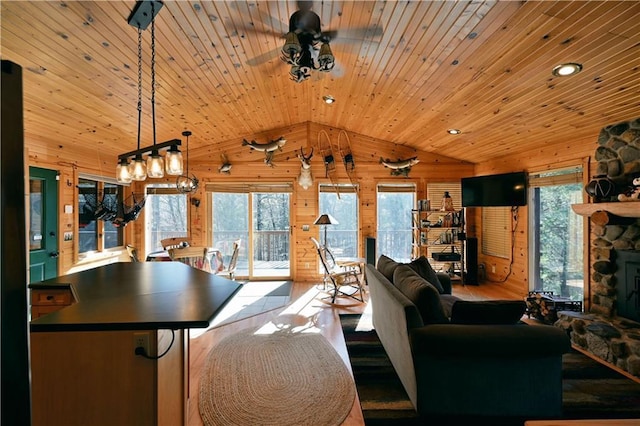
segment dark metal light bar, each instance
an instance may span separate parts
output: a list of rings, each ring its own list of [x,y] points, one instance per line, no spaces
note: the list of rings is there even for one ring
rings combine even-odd
[[[155,149],[156,150],[160,150],[165,148],[169,148],[172,146],[181,146],[181,140],[177,139],[171,140],[156,144],[148,147],[142,148],[119,155],[117,159],[124,159],[132,157],[138,154],[143,154],[148,153]]]

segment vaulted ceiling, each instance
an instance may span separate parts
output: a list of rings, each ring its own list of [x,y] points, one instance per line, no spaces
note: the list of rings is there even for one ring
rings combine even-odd
[[[288,77],[290,67],[279,59],[290,16],[300,7],[297,1],[191,1],[166,1],[156,19],[156,109],[158,142],[179,137],[184,129],[192,130],[191,148],[230,144],[278,129],[309,122],[475,163],[510,154],[528,153],[540,146],[557,146],[570,150],[572,141],[596,140],[600,127],[640,116],[640,1],[610,1],[316,1],[311,4],[321,20],[323,32],[336,31],[331,46],[338,65],[329,73],[313,72],[310,79],[298,84]],[[64,148],[111,156],[135,149],[137,122],[137,32],[126,21],[136,2],[128,1],[1,1],[1,56],[23,66],[26,139],[57,149]],[[143,145],[151,144],[150,91],[150,30],[144,31]],[[585,69],[573,77],[554,77],[551,68],[563,62],[580,62]],[[330,105],[323,102],[323,96],[332,95],[337,101]],[[451,127],[463,131],[455,137],[445,131]]]

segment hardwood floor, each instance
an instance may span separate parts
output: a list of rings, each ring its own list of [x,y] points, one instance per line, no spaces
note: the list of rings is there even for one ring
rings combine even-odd
[[[199,413],[198,402],[200,378],[205,367],[207,357],[212,347],[225,337],[248,328],[271,327],[297,327],[306,329],[315,328],[326,337],[343,359],[349,370],[351,369],[339,319],[340,313],[363,313],[368,318],[368,305],[364,303],[355,303],[346,299],[339,299],[339,306],[330,306],[318,300],[325,295],[316,284],[295,282],[293,286],[291,301],[288,306],[213,329],[205,330],[192,330],[190,339],[189,390],[188,426],[203,426]],[[489,283],[478,286],[464,286],[454,283],[453,294],[465,300],[514,299],[521,299],[523,295],[515,295],[504,290],[500,284]],[[351,412],[344,425],[364,425],[359,402],[357,397]]]

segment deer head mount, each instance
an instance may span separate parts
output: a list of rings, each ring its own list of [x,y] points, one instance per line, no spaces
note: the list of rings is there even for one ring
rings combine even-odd
[[[300,173],[298,177],[298,183],[303,189],[307,190],[313,183],[313,179],[311,171],[311,159],[313,155],[313,147],[308,156],[305,155],[302,147],[297,155],[301,162],[301,168]]]

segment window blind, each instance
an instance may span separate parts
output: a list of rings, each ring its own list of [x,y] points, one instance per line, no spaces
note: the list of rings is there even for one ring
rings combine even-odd
[[[319,184],[319,192],[336,192],[336,189],[340,193],[357,193],[358,188],[357,185],[347,184]]]
[[[461,182],[453,182],[451,183],[427,183],[427,197],[430,201],[430,205],[431,210],[440,210],[441,202],[445,191],[452,197],[453,205],[456,210],[462,209]]]
[[[511,207],[484,207],[482,210],[482,250],[483,254],[509,259],[511,252]]]
[[[281,192],[289,193],[293,192],[293,185],[289,182],[276,182],[274,183],[207,183],[205,186],[205,192],[232,193],[258,193]]]
[[[383,192],[394,193],[416,193],[416,183],[406,184],[384,184],[378,184],[377,189],[379,193]]]
[[[84,173],[80,172],[82,173],[78,173],[78,177],[81,179],[85,179],[95,181],[108,183],[123,186],[128,186],[131,184],[127,184],[119,183],[116,178]]]
[[[582,183],[582,167],[575,167],[573,168],[556,170],[529,174],[528,182],[530,187],[535,187],[552,186],[576,183]]]

